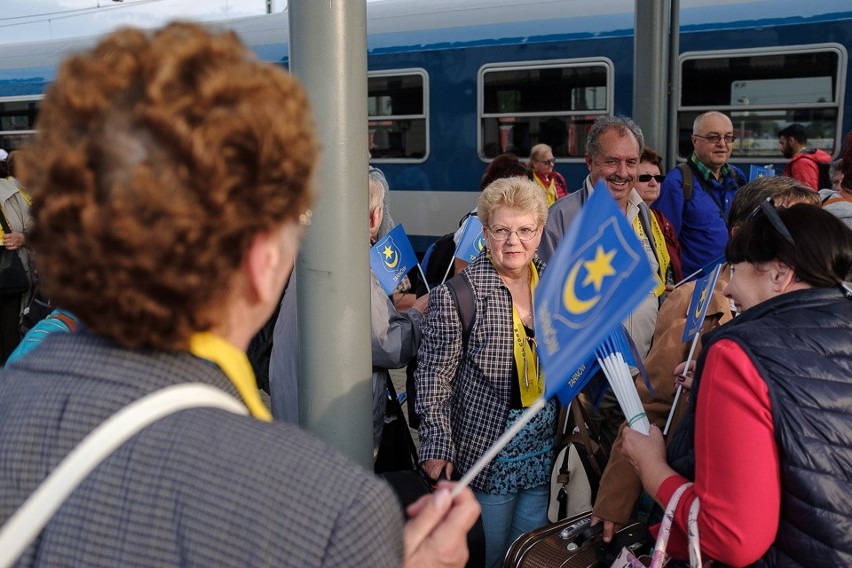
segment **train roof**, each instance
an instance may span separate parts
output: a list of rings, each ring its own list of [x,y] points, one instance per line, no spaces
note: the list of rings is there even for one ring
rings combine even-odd
[[[634,0],[452,0],[378,0],[367,3],[368,49],[371,54],[439,49],[508,43],[534,43],[575,38],[585,38],[630,36],[633,32]],[[849,0],[822,0],[818,2],[802,2],[798,0],[766,0],[718,0],[711,5],[701,0],[681,0],[681,31],[763,27],[810,21],[833,21],[852,18]],[[36,93],[54,78],[56,62],[67,55],[90,47],[98,38],[97,36],[0,45],[0,84],[5,95]],[[275,14],[205,23],[212,26],[234,29],[263,60],[286,61],[289,35],[286,11]]]

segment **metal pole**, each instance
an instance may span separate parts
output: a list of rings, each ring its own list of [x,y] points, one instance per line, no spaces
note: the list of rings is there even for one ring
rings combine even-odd
[[[667,131],[666,127],[668,92],[668,42],[669,16],[668,7],[670,0],[635,0],[634,70],[633,91],[633,118],[642,129],[646,144],[653,147],[662,155],[666,155]]]
[[[372,406],[370,326],[367,121],[366,0],[290,0],[289,5],[290,69],[304,84],[310,96],[321,144],[321,162],[315,181],[318,193],[312,224],[303,244],[297,263],[299,321],[301,326],[299,393],[301,425],[366,468],[372,468]]]
[[[671,40],[669,50],[669,83],[670,89],[669,93],[668,126],[668,152],[664,155],[670,168],[675,166],[678,153],[679,133],[678,122],[678,108],[680,101],[680,91],[679,42],[680,0],[671,0],[670,33]],[[686,125],[691,135],[692,123]]]

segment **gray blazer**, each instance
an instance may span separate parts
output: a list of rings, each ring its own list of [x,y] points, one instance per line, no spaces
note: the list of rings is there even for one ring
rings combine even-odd
[[[215,409],[190,409],[173,414],[148,427],[108,457],[73,494],[26,553],[18,566],[76,566],[99,567],[132,566],[400,566],[403,552],[401,509],[388,486],[331,448],[297,428],[283,423],[267,423]],[[238,397],[236,390],[217,366],[184,353],[127,351],[84,331],[48,337],[36,352],[0,371],[0,522],[4,522],[57,463],[98,424],[130,402],[165,386],[190,382],[208,383]]]

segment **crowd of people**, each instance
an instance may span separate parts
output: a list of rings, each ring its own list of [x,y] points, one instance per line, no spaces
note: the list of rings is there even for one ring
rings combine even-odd
[[[22,551],[17,565],[463,566],[469,558],[467,532],[482,518],[485,566],[499,566],[515,538],[546,524],[560,404],[552,399],[472,481],[469,489],[450,493],[455,484],[545,391],[533,315],[535,289],[559,245],[596,188],[606,187],[642,246],[656,282],[623,322],[648,378],[635,383],[652,426],[650,437],[631,430],[611,391],[590,412],[589,427],[609,457],[591,515],[607,540],[637,512],[643,491],[663,510],[683,483],[692,483],[676,508],[669,553],[686,559],[690,508],[697,502],[702,556],[728,566],[852,566],[849,496],[852,492],[852,205],[852,133],[830,172],[833,187],[819,188],[820,171],[832,157],[807,145],[807,128],[796,123],[778,132],[780,150],[789,161],[781,176],[750,180],[730,160],[736,135],[728,115],[710,111],[694,119],[689,159],[669,170],[629,116],[600,116],[586,132],[586,176],[570,191],[549,145],[537,144],[526,162],[513,154],[500,155],[486,169],[475,208],[487,247],[472,263],[456,263],[457,275],[423,295],[386,292],[371,274],[372,409],[374,455],[383,443],[389,370],[415,362],[413,398],[419,421],[419,467],[436,487],[403,511],[388,484],[299,428],[298,322],[293,266],[310,213],[318,151],[307,98],[296,80],[276,66],[256,62],[235,36],[188,24],[173,24],[151,33],[125,28],[63,63],[43,102],[33,147],[0,157],[4,248],[23,266],[26,283],[0,295],[0,353],[7,364],[0,375],[0,522],[10,519],[63,458],[100,424],[126,406],[177,386],[205,385],[235,398],[250,416],[199,405],[163,416],[104,457]],[[686,366],[688,346],[681,342],[696,274],[724,262],[710,299],[695,364]],[[60,310],[13,355],[20,340],[20,315],[33,293],[35,271]],[[373,167],[362,183],[369,202],[369,244],[392,228],[384,175]],[[270,317],[274,323],[268,405],[261,397],[245,351]],[[665,438],[660,429],[674,409],[673,429]],[[678,385],[690,394],[674,403]]]

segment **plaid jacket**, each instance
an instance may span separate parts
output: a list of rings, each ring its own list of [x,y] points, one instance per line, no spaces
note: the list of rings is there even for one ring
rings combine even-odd
[[[460,317],[446,284],[431,291],[427,316],[421,331],[421,343],[416,374],[416,409],[420,417],[420,461],[438,459],[450,461],[459,474],[463,474],[489,449],[504,430],[510,406],[511,383],[514,366],[512,307],[511,294],[483,252],[459,277],[467,278],[471,284],[475,305],[474,316],[466,351],[463,347]],[[484,490],[491,471],[490,463],[470,484],[476,490]],[[545,265],[536,257],[534,261],[540,274]]]
[[[137,434],[99,465],[73,493],[26,552],[16,566],[154,567],[173,566],[400,566],[402,558],[401,510],[389,487],[330,448],[292,425],[262,422],[220,410],[201,408],[181,411],[164,418]],[[124,350],[85,332],[49,336],[38,349],[0,372],[0,523],[4,522],[50,471],[93,428],[128,403],[165,386],[189,382],[204,382],[237,396],[236,390],[218,367],[184,353],[160,353]]]

